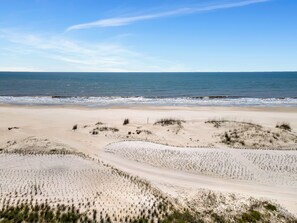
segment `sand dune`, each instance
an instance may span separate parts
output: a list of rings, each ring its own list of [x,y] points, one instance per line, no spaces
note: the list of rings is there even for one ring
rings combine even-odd
[[[172,169],[198,174],[221,177],[231,179],[251,181],[263,184],[268,184],[292,186],[297,186],[297,151],[248,150],[235,149],[193,148],[180,148],[161,145],[140,141],[131,142],[127,141],[126,142],[114,143],[106,147],[105,151],[118,155],[129,160],[133,160],[138,162],[148,164],[157,167]]]
[[[297,158],[296,151],[297,110],[293,108],[216,108],[148,107],[91,109],[87,108],[0,106],[0,206],[5,207],[16,206],[21,203],[41,203],[48,202],[53,208],[60,208],[62,204],[77,208],[92,218],[95,212],[97,219],[110,219],[114,222],[123,222],[123,217],[156,219],[166,217],[164,213],[171,214],[172,210],[183,210],[187,208],[197,214],[206,222],[214,222],[219,218],[224,218],[226,222],[233,222],[251,214],[251,210],[258,211],[265,220],[272,222],[290,222],[293,218],[285,209],[297,215]],[[277,129],[276,124],[286,122],[290,124],[291,130]],[[168,124],[157,123],[163,119],[182,120]],[[129,124],[123,125],[125,118],[129,118]],[[221,120],[218,125],[210,120]],[[175,208],[167,212],[170,205]],[[161,202],[167,205],[158,206]],[[231,149],[235,147],[244,149]]]
[[[2,153],[0,156],[0,209],[5,205],[10,205],[14,206],[23,202],[28,203],[32,200],[33,204],[38,204],[46,203],[54,207],[58,205],[73,205],[92,218],[94,210],[98,210],[96,218],[97,220],[110,218],[113,222],[121,222],[126,216],[128,220],[135,218],[136,219],[145,216],[149,219],[155,219],[152,213],[156,213],[156,217],[163,212],[158,208],[158,204],[163,203],[163,197],[155,190],[148,187],[145,183],[130,176],[126,175],[109,166],[97,161],[93,161],[76,155],[42,155],[38,154],[34,155],[28,155],[13,153]],[[150,214],[146,212],[150,209]]]
[[[270,199],[276,200],[284,205],[291,211],[296,213],[297,207],[297,151],[249,150],[233,149],[221,148],[223,149],[205,148],[180,148],[161,145],[145,142],[132,142],[126,141],[124,142],[114,143],[107,146],[103,155],[105,159],[118,166],[132,173],[144,176],[157,184],[161,182],[177,186],[189,185],[192,188],[206,188],[221,191],[236,192],[244,194],[249,194],[258,197],[266,197]]]

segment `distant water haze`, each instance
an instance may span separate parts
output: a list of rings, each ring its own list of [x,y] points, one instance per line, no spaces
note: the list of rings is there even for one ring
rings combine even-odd
[[[0,75],[0,103],[19,104],[44,104],[51,105],[62,104],[96,106],[135,104],[162,105],[188,105],[192,106],[207,105],[221,105],[226,106],[230,105],[247,106],[297,106],[297,72],[269,72],[239,73],[54,73],[22,72],[2,72]]]

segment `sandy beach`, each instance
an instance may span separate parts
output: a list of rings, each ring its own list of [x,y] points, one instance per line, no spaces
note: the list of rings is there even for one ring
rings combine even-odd
[[[229,0],[111,1],[7,0],[0,3],[0,223],[297,223],[297,15],[297,0]]]
[[[52,205],[62,204],[71,205],[90,216],[94,216],[94,210],[103,210],[95,213],[97,219],[107,219],[106,215],[114,222],[123,222],[125,217],[135,219],[140,216],[155,220],[168,210],[169,206],[159,208],[158,204],[164,202],[177,207],[186,207],[199,210],[204,209],[204,222],[214,222],[213,218],[206,214],[210,209],[227,220],[249,210],[256,203],[271,202],[284,217],[280,222],[289,222],[297,212],[297,108],[255,107],[125,107],[100,108],[43,106],[17,106],[1,105],[0,110],[0,175],[6,181],[0,181],[1,207],[10,199],[10,204],[16,204],[20,200],[32,199],[39,204],[46,201]],[[259,204],[256,209],[263,214],[263,220],[269,212]],[[210,195],[217,197],[212,204],[204,205]],[[284,123],[290,125],[290,130],[280,127]],[[225,201],[232,198],[232,202]]]

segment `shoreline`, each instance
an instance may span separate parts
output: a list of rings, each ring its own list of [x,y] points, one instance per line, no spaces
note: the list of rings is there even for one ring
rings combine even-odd
[[[0,108],[26,108],[31,109],[29,108],[36,109],[70,109],[89,110],[93,110],[116,109],[131,109],[140,110],[144,109],[149,110],[196,110],[205,110],[209,109],[220,110],[231,110],[254,111],[285,111],[283,112],[290,111],[297,111],[297,106],[209,106],[199,105],[195,106],[179,105],[146,105],[142,104],[120,105],[114,105],[102,106],[94,107],[96,106],[76,105],[70,105],[64,104],[55,105],[23,104],[8,104],[0,103]]]
[[[165,106],[165,107],[169,106],[176,107],[174,106],[189,107],[297,107],[297,97],[283,98],[273,98],[235,97],[221,96],[199,97],[146,97],[140,96],[124,97],[118,96],[96,97],[69,97],[47,96],[0,96],[0,104],[18,105],[47,106],[71,106],[94,107],[113,107],[130,105],[131,106],[156,106],[160,107]]]

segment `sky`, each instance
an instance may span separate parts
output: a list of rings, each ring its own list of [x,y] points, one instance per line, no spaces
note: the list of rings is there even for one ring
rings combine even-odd
[[[249,71],[297,71],[297,0],[152,0],[148,1],[140,0],[0,0],[0,71],[49,71],[72,72],[175,72],[184,71],[188,72]]]

